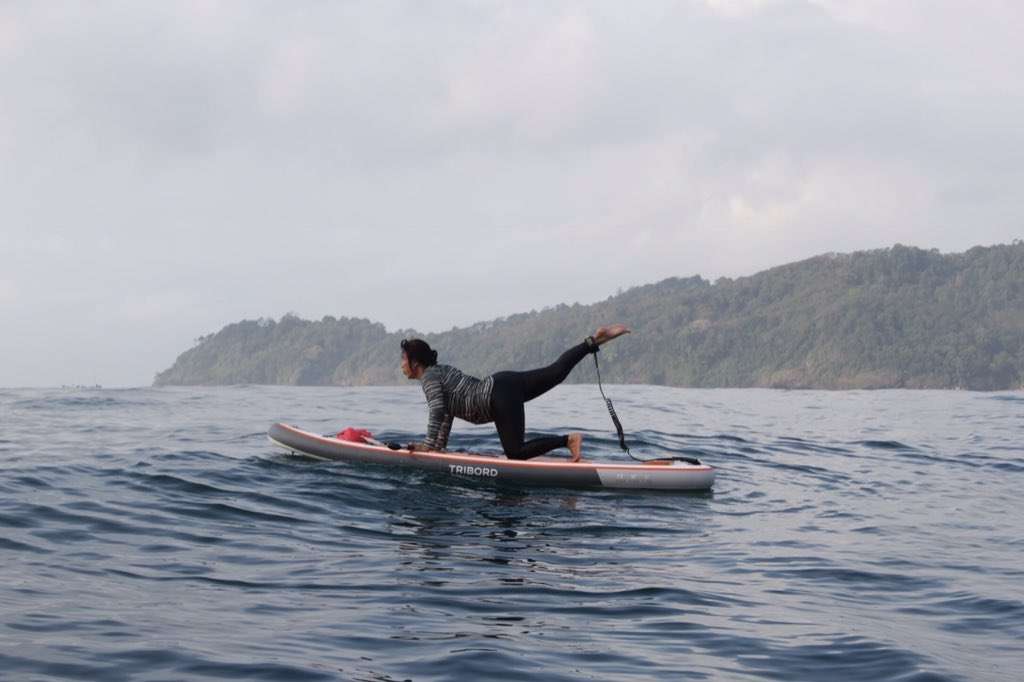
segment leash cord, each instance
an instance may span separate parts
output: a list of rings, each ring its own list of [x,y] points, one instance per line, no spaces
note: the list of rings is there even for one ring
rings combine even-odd
[[[702,464],[698,459],[678,456],[658,458],[654,460],[645,460],[632,455],[629,448],[626,443],[623,428],[612,402],[606,395],[603,389],[597,352],[594,352],[593,355],[598,382],[599,390],[608,410],[614,425],[616,429],[621,449],[631,458],[636,461],[641,462],[672,460],[680,461],[696,465]]]

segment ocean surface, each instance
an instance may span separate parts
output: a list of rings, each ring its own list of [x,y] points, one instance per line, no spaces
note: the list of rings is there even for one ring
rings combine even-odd
[[[902,680],[1021,680],[1024,672],[1024,394],[949,392],[790,392],[763,390],[690,390],[643,386],[608,386],[637,455],[696,455],[719,470],[714,492],[698,494],[514,489],[399,470],[321,462],[289,455],[266,441],[267,426],[280,420],[326,434],[348,426],[368,428],[383,438],[405,441],[421,436],[427,418],[421,391],[409,388],[317,388],[261,387],[82,390],[0,389],[0,680]],[[586,458],[624,460],[596,386],[562,386],[528,406],[527,427],[538,432],[584,431]],[[455,423],[451,448],[499,450],[492,427]]]

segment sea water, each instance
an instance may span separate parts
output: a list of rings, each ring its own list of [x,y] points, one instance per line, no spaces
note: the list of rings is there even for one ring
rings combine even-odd
[[[323,462],[290,455],[267,442],[265,432],[277,420],[327,434],[352,425],[400,442],[422,437],[427,417],[422,392],[408,388],[229,387],[104,390],[0,390],[0,680],[756,680],[1020,680],[1024,670],[1024,393],[693,390],[643,386],[608,386],[637,456],[695,455],[719,471],[713,492],[701,494],[517,489],[396,469]],[[527,406],[528,429],[538,433],[584,432],[585,458],[625,461],[596,386],[562,386]],[[492,427],[455,422],[450,448],[494,452],[500,448]]]

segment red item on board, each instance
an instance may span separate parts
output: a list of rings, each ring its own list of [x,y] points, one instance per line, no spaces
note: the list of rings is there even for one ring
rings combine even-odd
[[[336,437],[340,440],[361,443],[366,443],[368,439],[373,437],[373,434],[368,430],[349,427],[338,433]]]

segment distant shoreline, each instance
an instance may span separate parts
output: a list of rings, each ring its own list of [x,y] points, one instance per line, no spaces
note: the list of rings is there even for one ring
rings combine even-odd
[[[399,385],[404,382],[397,368],[400,340],[415,335],[426,339],[439,353],[439,361],[480,377],[502,370],[542,367],[604,323],[625,322],[635,333],[601,351],[601,371],[606,382],[699,388],[747,387],[803,390],[1017,390],[1024,386],[1024,241],[950,254],[904,246],[847,254],[830,253],[737,279],[673,278],[634,288],[590,305],[564,304],[428,335],[411,330],[389,331],[382,324],[365,319],[327,316],[315,322],[292,315],[236,322],[201,338],[155,379],[154,385]],[[583,362],[568,381],[596,382],[593,365]]]

